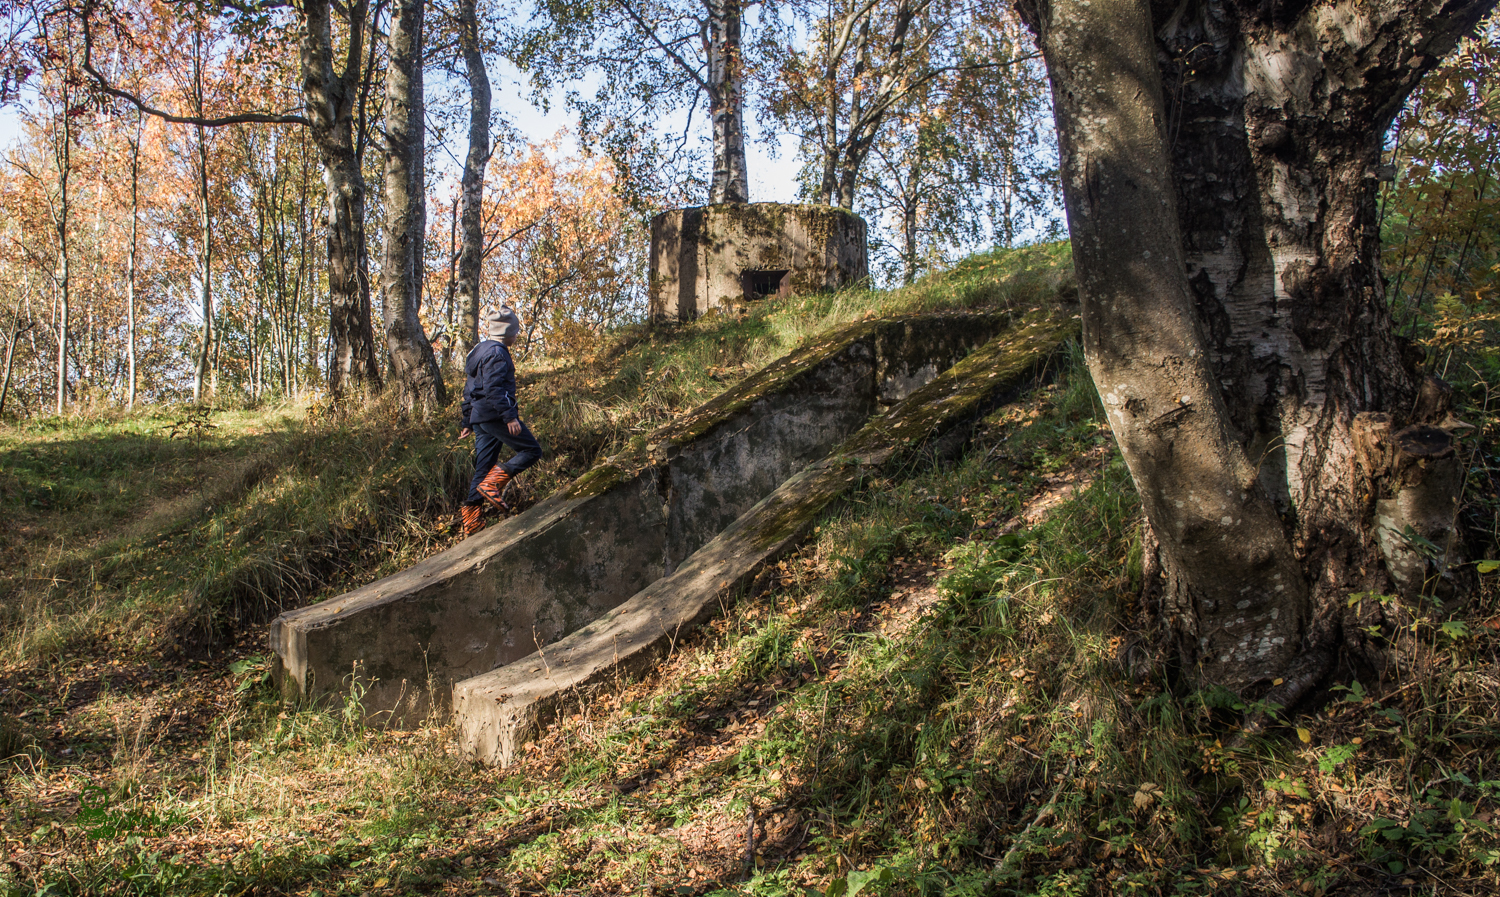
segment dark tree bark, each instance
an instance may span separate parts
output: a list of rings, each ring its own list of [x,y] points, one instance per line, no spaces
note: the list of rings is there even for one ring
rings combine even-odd
[[[1053,83],[1067,212],[1084,306],[1085,349],[1090,369],[1142,499],[1150,530],[1148,566],[1160,572],[1160,617],[1180,657],[1204,679],[1242,690],[1281,678],[1269,699],[1285,704],[1324,672],[1340,642],[1359,647],[1347,600],[1351,593],[1417,587],[1451,558],[1417,572],[1400,547],[1380,533],[1410,525],[1441,546],[1452,540],[1452,477],[1439,462],[1413,474],[1411,427],[1431,423],[1442,402],[1418,400],[1420,382],[1392,332],[1378,271],[1375,187],[1383,132],[1420,76],[1493,6],[1493,0],[1243,3],[1226,0],[1020,0],[1017,5],[1039,39]],[[1447,435],[1434,429],[1424,437],[1442,444]]]
[[[446,391],[431,344],[420,321],[425,233],[424,107],[423,72],[424,0],[396,0],[392,11],[386,79],[385,126],[385,248],[382,276],[385,333],[394,379],[399,386],[401,408],[423,418],[446,404]]]
[[[479,295],[483,256],[482,201],[485,172],[491,156],[490,128],[491,106],[491,88],[478,36],[476,0],[461,0],[459,12],[460,47],[470,90],[470,112],[469,145],[461,181],[460,225],[462,241],[457,261],[456,292],[460,318],[456,335],[460,348],[459,357],[463,359],[478,341]]]
[[[710,203],[748,203],[748,182],[743,123],[744,106],[742,32],[743,5],[741,0],[705,0],[708,10],[706,55],[707,59],[707,82],[713,133],[713,172],[710,188]]]
[[[35,321],[22,322],[19,303],[13,310],[10,331],[7,341],[6,356],[3,377],[0,377],[0,419],[2,419],[12,379],[13,363],[16,344],[22,334],[27,333],[37,325]]]
[[[381,384],[373,333],[365,223],[365,185],[356,150],[354,124],[364,69],[363,53],[367,18],[372,18],[369,0],[358,0],[348,7],[350,27],[342,72],[335,72],[330,0],[305,0],[302,6],[304,29],[300,44],[301,75],[309,129],[322,161],[328,204],[326,211],[330,313],[329,337],[333,348],[327,373],[330,393],[336,403],[352,388],[380,389]]]

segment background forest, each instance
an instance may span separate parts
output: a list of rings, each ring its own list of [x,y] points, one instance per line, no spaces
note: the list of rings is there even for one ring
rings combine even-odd
[[[19,415],[209,397],[220,403],[306,395],[327,386],[342,334],[330,334],[327,142],[310,116],[298,41],[311,16],[279,5],[158,3],[11,6],[6,91],[17,132],[3,162],[3,281],[8,375],[0,413]],[[704,67],[693,2],[597,5],[453,4],[428,8],[424,49],[426,141],[419,319],[445,367],[473,340],[472,304],[512,303],[530,324],[521,352],[531,360],[585,355],[608,328],[643,317],[648,216],[707,199]],[[795,146],[756,177],[782,185],[779,199],[843,203],[873,224],[874,267],[883,282],[904,282],[986,244],[1008,245],[1057,233],[1046,83],[1013,18],[978,4],[902,0],[886,3],[752,5],[747,11],[742,57],[747,108],[766,147]],[[389,230],[384,181],[388,11],[383,3],[324,11],[330,61],[340,63],[347,147],[364,191],[365,289],[374,323],[390,315],[380,242]],[[483,182],[473,219],[480,270],[465,275],[465,184]],[[525,123],[543,120],[526,102],[564,106],[577,122],[557,134],[526,132]],[[490,69],[507,76],[499,104],[488,98]]]

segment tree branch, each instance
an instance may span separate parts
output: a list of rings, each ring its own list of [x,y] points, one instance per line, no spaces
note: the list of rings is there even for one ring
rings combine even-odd
[[[648,38],[698,84],[700,88],[712,94],[710,87],[697,70],[692,66],[677,52],[660,38],[655,28],[651,27],[628,2],[617,2],[616,6],[626,13],[635,23],[639,31]]]
[[[80,16],[84,40],[82,68],[94,83],[96,88],[107,95],[124,100],[143,113],[171,123],[207,127],[215,127],[251,123],[309,125],[308,118],[298,115],[267,113],[243,113],[214,117],[186,115],[178,115],[152,106],[134,94],[111,84],[107,77],[95,68],[92,60],[93,34],[91,23],[92,4],[84,6]]]

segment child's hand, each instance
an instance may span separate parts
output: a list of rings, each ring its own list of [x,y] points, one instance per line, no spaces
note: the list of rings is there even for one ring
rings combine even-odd
[[[521,435],[522,430],[522,426],[520,421],[517,419],[509,422],[507,426],[510,435],[517,437]]]
[[[468,438],[472,433],[472,429],[465,427],[460,431],[459,435],[459,439],[462,440]]]

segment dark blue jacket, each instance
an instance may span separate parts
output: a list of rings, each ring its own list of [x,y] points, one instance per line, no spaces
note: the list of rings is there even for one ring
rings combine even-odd
[[[498,420],[509,422],[518,419],[518,411],[514,365],[508,348],[501,342],[484,339],[472,349],[465,362],[466,381],[461,408],[461,424],[463,428],[471,428],[473,424]]]

